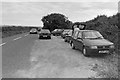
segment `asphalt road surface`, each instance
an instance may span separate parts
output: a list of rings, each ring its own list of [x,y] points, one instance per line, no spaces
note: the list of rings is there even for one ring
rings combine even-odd
[[[2,44],[1,42],[0,47],[2,47],[2,77],[5,78],[84,78],[97,77],[95,78],[103,77],[98,75],[99,70],[97,70],[98,64],[100,69],[108,70],[107,66],[105,66],[106,64],[103,63],[103,57],[84,57],[82,53],[80,51],[71,49],[70,45],[67,43],[59,36],[58,37],[52,36],[52,39],[38,39],[38,35],[37,34],[33,34],[25,33],[27,34],[23,34],[10,37],[2,39]],[[103,66],[103,64],[104,65],[104,69]]]

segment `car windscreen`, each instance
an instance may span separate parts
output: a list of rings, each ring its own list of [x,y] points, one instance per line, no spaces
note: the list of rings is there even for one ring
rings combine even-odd
[[[60,29],[55,29],[54,32],[63,31]]]
[[[53,30],[56,31],[57,31],[57,29]]]
[[[63,33],[67,33],[71,30],[64,30]]]
[[[50,33],[50,31],[48,30],[41,30],[41,33]]]
[[[31,31],[38,31],[35,29],[31,29]]]
[[[83,33],[83,38],[86,39],[102,39],[104,37],[97,31],[86,31],[84,32]]]

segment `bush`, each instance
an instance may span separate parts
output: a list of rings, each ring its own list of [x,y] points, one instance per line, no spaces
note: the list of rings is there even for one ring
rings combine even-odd
[[[9,37],[7,36],[12,36],[18,34],[25,33],[23,32],[27,32],[31,29],[29,27],[15,26],[2,26],[1,30],[2,32],[2,38]]]

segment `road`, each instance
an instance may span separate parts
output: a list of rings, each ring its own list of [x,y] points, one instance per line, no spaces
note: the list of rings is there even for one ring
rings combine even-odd
[[[52,39],[38,39],[38,35],[36,34],[30,34],[26,33],[24,34],[18,35],[2,39],[2,44],[1,42],[0,47],[2,47],[2,77],[5,78],[86,78],[97,77],[97,78],[101,77],[98,73],[100,69],[105,71],[106,69],[108,72],[107,61],[106,63],[102,63],[104,62],[103,58],[105,57],[84,57],[80,51],[71,49],[70,45],[64,41],[61,37],[57,36],[59,37],[52,36]],[[99,66],[99,70],[98,68]]]

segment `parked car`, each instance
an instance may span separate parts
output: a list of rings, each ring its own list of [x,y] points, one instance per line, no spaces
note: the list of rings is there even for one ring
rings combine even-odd
[[[41,28],[38,28],[39,33],[41,30]]]
[[[68,36],[68,32],[72,30],[70,29],[66,29],[61,33],[61,37],[64,39],[66,36],[67,34]]]
[[[64,41],[69,43],[72,37],[72,30],[71,30],[67,33],[69,34],[65,36]]]
[[[50,33],[54,34],[52,35],[55,36],[60,36],[63,31],[63,29],[56,29]]]
[[[36,28],[32,28],[30,31],[30,34],[37,34],[38,32]]]
[[[73,34],[70,44],[73,49],[77,49],[81,50],[84,56],[87,56],[99,54],[109,54],[114,51],[114,44],[106,39],[104,39],[102,35],[97,31],[93,30],[79,30],[81,31],[77,31],[77,32]]]
[[[43,38],[47,38],[51,39],[51,34],[49,30],[47,29],[41,29],[41,31],[39,33],[39,39]]]

